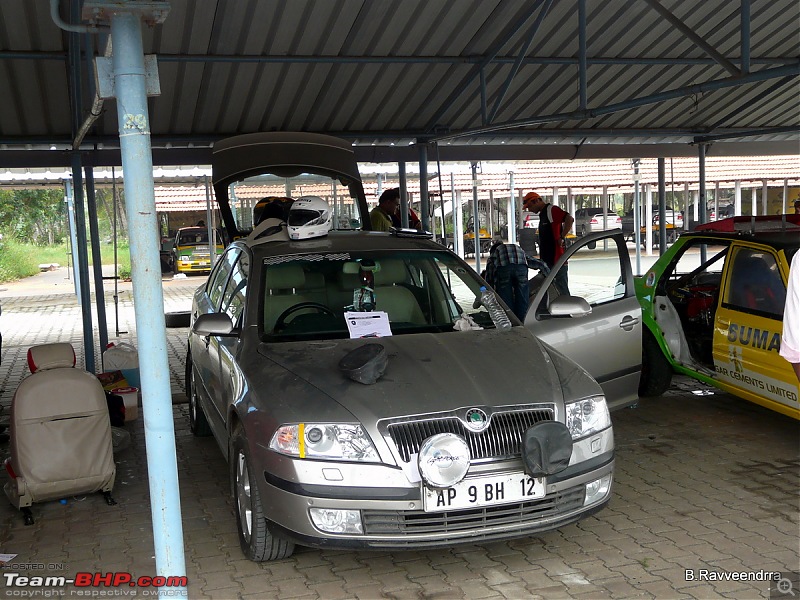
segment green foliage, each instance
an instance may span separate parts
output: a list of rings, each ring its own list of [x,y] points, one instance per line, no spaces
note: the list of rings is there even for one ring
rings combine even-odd
[[[38,244],[45,244],[52,245],[60,242],[65,238],[67,231],[63,198],[63,191],[59,189],[33,188],[34,189],[0,190],[0,223],[2,223],[2,232],[7,236],[12,236],[19,240],[23,240]]]
[[[67,242],[48,246],[42,246],[21,242],[10,235],[0,241],[0,282],[17,280],[34,275],[40,272],[39,265],[44,263],[57,264],[65,267],[73,264],[72,255]],[[117,251],[117,275],[122,278],[129,278],[131,273],[129,248],[127,240],[119,240]],[[113,243],[100,243],[101,261],[103,265],[114,265],[114,254]],[[89,266],[93,264],[91,250],[87,249]]]
[[[39,272],[38,264],[36,256],[30,252],[30,245],[22,244],[12,238],[6,237],[0,243],[0,282],[12,281],[33,275]]]

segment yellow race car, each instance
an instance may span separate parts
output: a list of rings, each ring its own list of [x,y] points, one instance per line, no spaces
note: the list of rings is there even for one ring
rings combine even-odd
[[[641,396],[659,395],[668,389],[673,371],[687,375],[742,398],[800,420],[798,379],[790,363],[779,355],[790,261],[800,246],[800,214],[759,217],[734,217],[699,226],[691,233],[685,234],[635,283],[645,328],[643,343],[643,370],[639,391]]]

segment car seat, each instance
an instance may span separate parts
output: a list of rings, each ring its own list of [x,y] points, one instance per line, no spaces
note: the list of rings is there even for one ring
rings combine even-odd
[[[70,343],[55,343],[30,347],[27,357],[31,374],[20,383],[12,399],[10,421],[10,457],[4,462],[10,479],[3,488],[11,503],[23,512],[26,524],[33,524],[30,504],[63,498],[67,496],[102,491],[108,504],[116,504],[110,494],[115,481],[116,467],[113,459],[111,426],[105,394],[101,383],[94,375],[75,367],[75,353]]]
[[[412,292],[401,284],[408,282],[408,271],[402,260],[380,260],[380,269],[375,272],[375,284],[376,310],[388,312],[390,322],[404,322],[416,324],[425,324],[425,318],[417,300]]]
[[[264,319],[264,330],[269,333],[274,329],[278,318],[289,308],[298,304],[312,300],[302,293],[306,280],[304,271],[301,264],[289,263],[268,266],[266,282],[267,292],[265,296]],[[291,321],[296,315],[315,311],[305,309],[301,309],[289,316],[286,321]]]
[[[769,264],[761,256],[745,255],[735,261],[731,283],[730,302],[742,308],[778,314],[782,314],[785,301],[785,289],[778,273],[770,268]]]

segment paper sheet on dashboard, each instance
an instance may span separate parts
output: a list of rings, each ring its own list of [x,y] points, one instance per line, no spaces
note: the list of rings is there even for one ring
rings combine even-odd
[[[388,314],[382,311],[371,311],[367,312],[345,312],[345,317],[349,332],[351,338],[387,337],[392,335],[389,323]]]

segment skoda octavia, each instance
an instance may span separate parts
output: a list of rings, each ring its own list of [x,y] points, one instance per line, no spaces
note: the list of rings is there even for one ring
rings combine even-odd
[[[540,340],[501,304],[512,327],[496,326],[480,296],[485,282],[460,258],[423,234],[402,230],[386,233],[368,232],[369,218],[350,144],[314,134],[255,134],[227,140],[214,147],[215,190],[231,242],[194,298],[186,371],[192,432],[197,435],[214,435],[229,464],[239,538],[246,557],[258,561],[288,557],[296,545],[345,548],[425,548],[519,537],[557,528],[593,513],[607,504],[611,493],[614,464],[614,440],[604,389],[580,366]],[[545,313],[566,322],[590,309],[579,297],[563,296],[550,301]],[[236,214],[229,208],[228,191],[233,186],[238,204]],[[245,207],[260,205],[256,218]],[[274,210],[262,198],[276,198]]]

